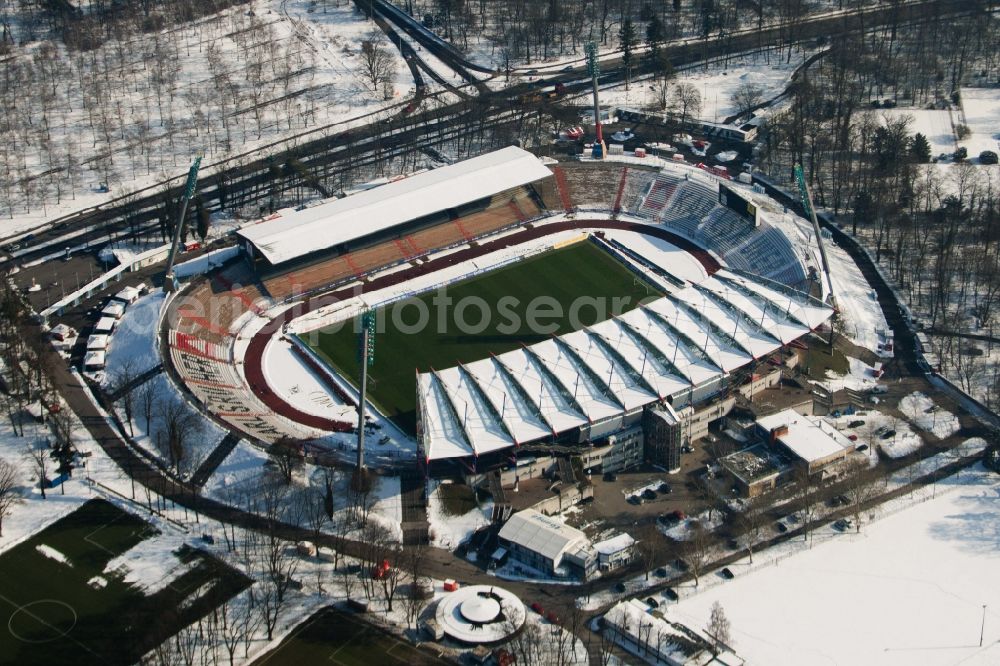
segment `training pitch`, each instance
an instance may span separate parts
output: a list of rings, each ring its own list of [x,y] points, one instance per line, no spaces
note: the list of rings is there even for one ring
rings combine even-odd
[[[0,557],[0,664],[34,665],[72,664],[76,666],[130,664],[184,626],[202,616],[248,583],[241,575],[200,551],[189,549],[177,555],[183,562],[197,558],[199,562],[159,591],[149,596],[104,569],[108,562],[147,539],[156,539],[159,532],[145,521],[103,500],[92,500]],[[215,582],[207,592],[199,593],[207,584]]]
[[[590,242],[579,242],[568,247],[553,250],[476,277],[418,295],[405,304],[396,304],[377,310],[378,332],[375,337],[374,363],[369,372],[369,397],[407,432],[415,431],[416,372],[443,369],[505,352],[590,325],[637,307],[643,300],[659,297],[662,292],[638,277],[607,252]],[[357,386],[359,373],[357,321],[328,329],[306,341]],[[531,318],[544,326],[540,329],[529,325]],[[450,299],[450,305],[441,305],[445,295]],[[421,325],[422,312],[426,312],[426,325]],[[484,307],[489,311],[488,322],[483,316]],[[562,312],[560,317],[549,314],[554,311]]]
[[[256,660],[254,666],[276,666],[280,664],[329,664],[333,666],[365,666],[403,664],[410,666],[427,666],[450,663],[424,650],[418,649],[378,629],[334,608],[327,608],[320,611],[304,622],[275,649]]]

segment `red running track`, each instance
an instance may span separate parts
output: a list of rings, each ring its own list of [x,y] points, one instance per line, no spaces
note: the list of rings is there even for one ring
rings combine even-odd
[[[377,278],[359,287],[353,286],[338,290],[296,305],[269,322],[252,338],[244,357],[244,368],[247,381],[257,397],[274,412],[293,421],[324,431],[347,432],[355,428],[355,423],[325,418],[304,412],[287,402],[269,387],[263,371],[263,354],[269,341],[286,323],[324,306],[357,296],[361,293],[383,289],[496,251],[548,235],[568,230],[609,229],[632,231],[667,241],[695,257],[711,276],[722,267],[707,251],[690,241],[663,228],[646,224],[617,221],[581,221],[573,220],[543,224],[438,258],[408,269]]]

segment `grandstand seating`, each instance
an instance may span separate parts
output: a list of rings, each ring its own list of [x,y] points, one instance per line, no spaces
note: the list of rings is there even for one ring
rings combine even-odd
[[[704,243],[708,247],[720,254],[724,255],[748,239],[755,232],[755,228],[751,222],[732,211],[721,207],[716,207],[703,221],[698,229],[698,236]]]
[[[621,211],[635,215],[642,215],[640,209],[652,183],[662,178],[667,174],[661,174],[655,171],[648,170],[635,167],[629,167],[621,202]]]
[[[791,263],[796,262],[796,258],[788,242],[778,230],[771,227],[762,225],[759,232],[749,240],[725,255],[727,263],[752,273],[768,277],[780,271]]]
[[[637,209],[640,216],[656,219],[668,205],[677,187],[683,180],[672,174],[659,174],[652,182]]]
[[[454,220],[444,218],[441,223],[389,241],[353,251],[348,254],[332,258],[267,278],[264,283],[270,296],[278,302],[298,293],[308,293],[324,287],[362,278],[373,271],[404,261],[409,261],[428,253],[458,244],[467,243],[474,239],[520,223],[539,214],[539,208],[525,188],[517,188],[493,196],[487,207]]]
[[[564,174],[569,196],[573,206],[580,208],[600,208],[611,209],[616,199],[624,167],[622,163],[608,162],[610,163],[562,164],[560,168]]]

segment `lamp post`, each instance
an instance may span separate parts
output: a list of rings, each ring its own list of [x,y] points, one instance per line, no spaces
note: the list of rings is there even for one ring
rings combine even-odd
[[[982,613],[981,628],[981,633],[980,637],[979,646],[982,647],[983,643],[985,623],[985,617],[987,605],[983,603],[982,607],[983,611]]]

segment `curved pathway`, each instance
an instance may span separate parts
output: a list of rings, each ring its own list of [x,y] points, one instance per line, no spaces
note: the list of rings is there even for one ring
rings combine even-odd
[[[570,220],[542,224],[440,257],[414,267],[377,278],[364,284],[360,293],[382,289],[506,248],[522,244],[527,241],[568,230],[609,229],[632,231],[667,241],[695,257],[711,276],[722,267],[709,253],[691,241],[661,227],[642,223],[607,220]],[[341,421],[307,413],[290,404],[270,387],[263,369],[263,356],[268,343],[289,322],[317,309],[359,295],[357,287],[352,285],[295,305],[270,321],[253,336],[244,356],[244,370],[246,379],[252,391],[267,407],[285,418],[319,430],[338,432],[348,432],[354,428],[354,422]]]

